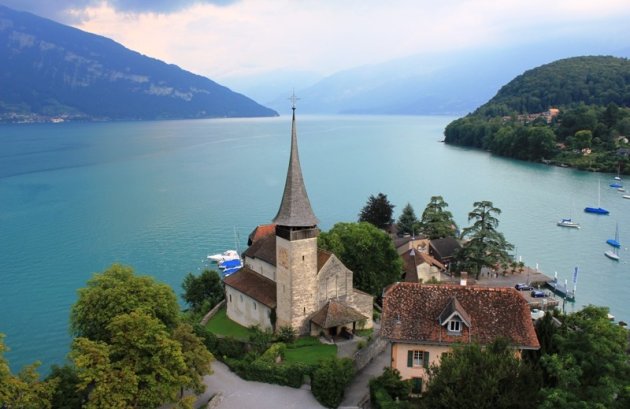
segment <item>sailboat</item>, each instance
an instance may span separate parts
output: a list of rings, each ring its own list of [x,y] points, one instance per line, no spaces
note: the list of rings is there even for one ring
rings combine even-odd
[[[615,261],[619,261],[620,259],[617,248],[613,248],[612,250],[609,250],[604,253],[605,256]]]
[[[619,181],[621,181],[620,172],[620,165],[618,165],[617,174],[618,175],[614,177],[614,180]]]
[[[614,239],[608,239],[606,242],[606,243],[615,248],[620,248],[621,246],[620,242],[619,241],[619,237],[618,224],[616,224],[615,237]]]
[[[596,214],[605,215],[609,214],[609,211],[605,209],[600,206],[600,195],[601,197],[600,188],[600,182],[598,179],[598,203],[597,207],[587,207],[583,210],[588,213],[592,213]]]
[[[575,228],[579,229],[580,227],[579,223],[572,221],[572,219],[570,218],[564,218],[557,222],[558,227],[559,226],[564,227]]]

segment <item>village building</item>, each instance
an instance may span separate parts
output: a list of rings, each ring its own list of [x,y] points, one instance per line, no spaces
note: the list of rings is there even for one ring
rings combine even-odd
[[[353,288],[353,273],[334,254],[317,248],[318,222],[311,207],[304,183],[299,159],[295,115],[295,105],[293,105],[290,157],[285,186],[279,210],[271,224],[258,226],[250,235],[248,242],[249,247],[243,254],[244,268],[224,279],[226,294],[227,314],[230,319],[244,326],[257,325],[261,328],[275,330],[284,326],[291,326],[300,336],[305,334],[334,336],[340,333],[348,333],[356,329],[372,327],[373,297]]]
[[[533,324],[528,304],[514,288],[494,288],[459,285],[430,285],[407,282],[395,283],[384,291],[381,324],[381,336],[390,341],[391,353],[391,367],[399,371],[403,379],[411,379],[414,394],[421,392],[425,387],[428,376],[427,369],[434,364],[438,365],[443,354],[449,353],[454,345],[473,343],[488,345],[500,337],[507,339],[511,347],[519,354],[523,350],[536,350],[540,348]]]
[[[461,248],[459,241],[453,237],[446,237],[444,238],[431,240],[429,243],[429,254],[438,261],[448,267],[448,265],[454,257],[456,252]]]

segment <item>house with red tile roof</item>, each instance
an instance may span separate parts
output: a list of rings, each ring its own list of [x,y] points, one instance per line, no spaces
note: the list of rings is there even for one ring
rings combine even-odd
[[[350,332],[356,328],[372,328],[373,297],[353,288],[353,273],[334,254],[317,248],[318,223],[307,196],[299,160],[295,119],[295,105],[293,108],[290,157],[285,186],[279,210],[271,224],[258,226],[249,236],[249,247],[243,254],[245,267],[224,279],[226,296],[227,314],[230,319],[245,326],[257,325],[262,328],[274,330],[283,326],[290,326],[300,335],[306,334],[317,335],[322,332],[333,336],[345,329]]]
[[[488,345],[498,338],[506,338],[512,348],[519,353],[523,350],[536,350],[540,348],[531,318],[529,306],[524,298],[513,288],[496,288],[456,285],[431,285],[406,282],[394,284],[384,291],[381,321],[381,336],[390,341],[391,349],[391,367],[399,370],[403,379],[412,379],[414,392],[420,392],[428,379],[427,369],[432,365],[438,365],[443,354],[449,353],[456,344],[476,343],[482,345]]]

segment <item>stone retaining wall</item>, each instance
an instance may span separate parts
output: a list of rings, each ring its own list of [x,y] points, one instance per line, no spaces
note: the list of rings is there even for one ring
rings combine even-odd
[[[205,326],[210,318],[211,318],[217,313],[219,309],[225,305],[225,299],[224,299],[214,307],[204,316],[200,322],[201,325]]]

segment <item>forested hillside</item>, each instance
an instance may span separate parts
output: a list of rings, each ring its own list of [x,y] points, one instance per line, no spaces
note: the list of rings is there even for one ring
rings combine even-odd
[[[617,167],[628,168],[628,138],[630,133],[630,61],[624,58],[608,57],[576,57],[558,61],[527,71],[504,86],[492,99],[472,113],[449,124],[445,131],[445,143],[483,148],[497,154],[520,159],[561,164],[596,171],[616,171]]]

